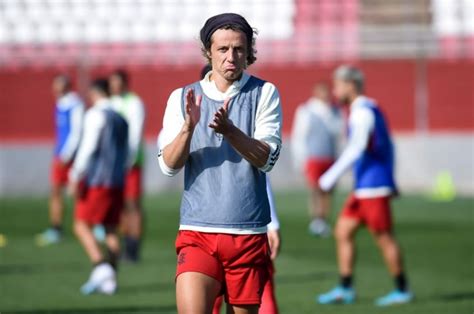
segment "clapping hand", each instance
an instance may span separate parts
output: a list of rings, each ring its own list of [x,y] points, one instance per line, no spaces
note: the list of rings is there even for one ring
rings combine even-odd
[[[194,128],[198,123],[200,119],[201,113],[201,105],[202,95],[195,96],[194,89],[190,89],[186,92],[185,105],[185,126],[187,130],[194,130]]]
[[[233,125],[231,121],[228,117],[229,106],[230,102],[230,98],[227,98],[224,102],[223,106],[218,109],[214,115],[213,121],[208,125],[211,128],[217,133],[224,135],[228,134],[231,129]]]

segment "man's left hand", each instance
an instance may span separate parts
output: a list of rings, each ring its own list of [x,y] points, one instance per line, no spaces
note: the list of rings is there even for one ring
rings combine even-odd
[[[332,187],[332,183],[327,176],[323,175],[319,180],[319,185],[320,189],[324,192],[328,192],[332,190],[333,186]]]
[[[278,229],[274,230],[269,230],[267,231],[267,235],[271,252],[271,256],[270,256],[272,260],[275,260],[279,253],[280,249],[281,240],[280,233]]]
[[[228,112],[229,108],[230,98],[227,98],[224,102],[223,106],[218,109],[214,115],[213,121],[208,125],[210,128],[214,129],[215,132],[224,135],[228,134],[231,130],[233,126],[233,125],[230,119],[228,119]]]

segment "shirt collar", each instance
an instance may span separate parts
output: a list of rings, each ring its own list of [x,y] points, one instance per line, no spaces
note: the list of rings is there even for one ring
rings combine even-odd
[[[226,99],[226,98],[230,98],[238,94],[241,89],[246,84],[250,77],[246,72],[242,72],[242,77],[238,80],[233,82],[231,86],[224,92],[219,91],[214,81],[210,79],[212,72],[210,70],[200,82],[202,88],[204,93],[210,98],[218,101],[222,101]]]

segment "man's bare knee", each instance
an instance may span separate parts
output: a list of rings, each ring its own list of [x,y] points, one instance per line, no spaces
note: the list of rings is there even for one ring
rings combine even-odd
[[[345,220],[339,220],[336,226],[334,233],[334,235],[337,241],[344,241],[351,240],[353,237],[354,233],[357,228],[358,224],[359,223]]]
[[[339,225],[337,225],[334,231],[334,235],[337,241],[343,241],[348,239],[348,234],[344,228]]]
[[[62,196],[62,188],[59,186],[55,185],[51,187],[51,192],[50,192],[52,197],[57,198],[61,198]]]
[[[376,242],[381,248],[385,248],[398,247],[397,241],[391,232],[387,232],[383,231],[385,232],[372,232],[373,235]]]
[[[387,242],[391,241],[392,236],[391,233],[384,231],[371,231],[371,233],[376,241],[379,242]]]
[[[178,313],[183,314],[208,313],[212,310],[215,300],[221,289],[221,283],[209,276],[195,272],[187,272],[179,275],[176,281],[176,295],[177,299]]]
[[[84,222],[79,220],[75,220],[77,221],[74,221],[73,226],[74,234],[78,237],[83,234],[84,230],[89,226]]]

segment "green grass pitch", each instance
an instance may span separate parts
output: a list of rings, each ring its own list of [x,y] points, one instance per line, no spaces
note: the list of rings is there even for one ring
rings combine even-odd
[[[474,313],[474,216],[473,199],[460,199],[446,203],[432,203],[420,196],[406,196],[394,202],[394,211],[397,235],[404,250],[411,287],[416,295],[416,301],[409,305],[380,309],[373,306],[373,299],[391,290],[392,282],[367,231],[363,230],[358,235],[358,260],[355,277],[358,300],[356,304],[348,306],[320,306],[315,303],[315,295],[333,287],[337,279],[334,244],[333,239],[319,239],[310,237],[307,232],[306,195],[302,192],[277,193],[277,205],[282,224],[283,244],[281,254],[276,263],[277,272],[276,276],[277,294],[281,313],[299,314],[304,313],[430,313]],[[174,244],[178,222],[179,193],[168,193],[147,197],[144,201],[147,221],[142,263],[136,266],[121,264],[119,276],[120,291],[114,296],[83,296],[79,294],[79,286],[88,278],[90,267],[87,258],[76,240],[71,234],[71,203],[68,204],[65,240],[58,245],[39,249],[34,243],[34,235],[47,225],[47,199],[0,199],[0,233],[6,235],[8,244],[0,250],[0,313],[175,313],[174,284],[175,259]],[[337,194],[332,217],[335,217],[342,204],[344,194]]]

